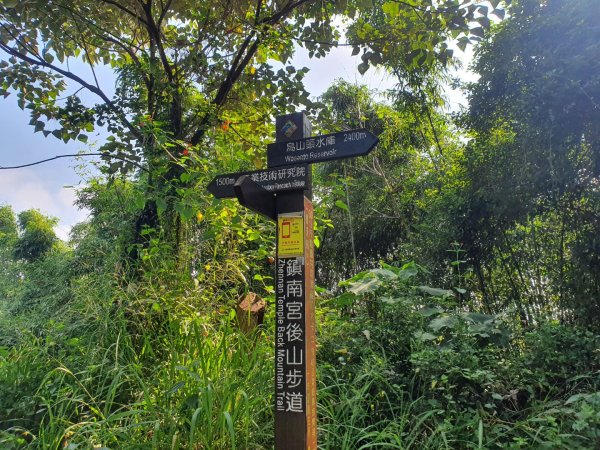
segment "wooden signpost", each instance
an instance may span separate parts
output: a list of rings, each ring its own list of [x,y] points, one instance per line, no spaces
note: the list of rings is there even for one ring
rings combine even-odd
[[[313,209],[311,200],[310,163],[366,155],[378,142],[377,138],[365,129],[353,130],[321,136],[311,137],[311,126],[303,112],[276,117],[276,143],[268,145],[268,170],[219,175],[208,185],[208,190],[219,199],[237,197],[241,204],[275,221],[277,225],[277,247],[275,288],[276,308],[275,321],[275,450],[317,450],[315,299],[314,278]]]

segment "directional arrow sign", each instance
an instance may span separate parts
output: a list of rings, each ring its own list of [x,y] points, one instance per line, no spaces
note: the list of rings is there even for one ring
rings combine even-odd
[[[253,181],[268,191],[278,192],[279,191],[302,190],[309,189],[309,183],[308,166],[304,164],[293,165],[264,170],[245,172],[240,172],[220,175],[214,178],[208,186],[208,191],[218,198],[236,198],[236,193],[234,187],[237,180],[246,174]]]
[[[378,142],[378,138],[366,129],[357,129],[286,142],[276,142],[267,146],[267,159],[269,167],[277,167],[290,164],[303,163],[313,163],[346,158],[359,156],[368,154]]]
[[[237,197],[241,205],[246,207],[273,220],[277,219],[275,200],[275,197],[272,192],[263,188],[257,183],[253,181],[247,176],[243,175],[238,179],[234,185],[234,189]]]

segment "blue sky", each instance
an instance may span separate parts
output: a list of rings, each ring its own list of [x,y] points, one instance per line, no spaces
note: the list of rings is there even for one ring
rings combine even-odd
[[[61,159],[36,166],[21,169],[0,171],[0,205],[10,204],[16,212],[36,207],[46,214],[58,217],[60,221],[56,229],[57,234],[63,239],[67,239],[70,228],[76,223],[86,219],[87,211],[78,210],[73,204],[75,193],[73,186],[77,186],[84,182],[85,176],[91,169],[74,168],[89,163],[90,158],[85,161],[70,159]],[[24,164],[61,154],[74,153],[90,149],[90,145],[77,142],[64,143],[51,136],[45,138],[42,133],[34,133],[33,128],[28,124],[30,119],[28,111],[23,111],[16,105],[16,96],[11,95],[4,100],[0,100],[0,133],[2,140],[0,146],[0,166],[8,166]],[[360,61],[359,56],[351,57],[351,48],[344,47],[333,50],[326,58],[309,60],[305,51],[299,50],[292,64],[300,67],[305,66],[311,69],[305,80],[308,92],[317,97],[338,78],[368,85],[372,89],[387,89],[393,85],[393,81],[387,78],[384,72],[371,69],[362,76],[357,72],[356,67]],[[114,79],[106,69],[99,72],[100,85],[108,92],[112,92]],[[455,104],[462,101],[459,93],[451,93],[451,102]],[[102,135],[98,135],[95,141],[101,143]],[[94,138],[89,141],[94,144]]]

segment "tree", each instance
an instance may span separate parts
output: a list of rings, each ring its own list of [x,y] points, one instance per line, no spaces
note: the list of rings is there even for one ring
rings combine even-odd
[[[16,219],[13,211],[10,206],[5,205],[0,207],[0,244],[6,245],[12,242],[17,236],[18,232]]]
[[[466,123],[473,132],[474,139],[468,147],[466,166],[469,187],[464,191],[465,201],[457,215],[461,218],[462,239],[468,243],[484,297],[489,305],[505,306],[496,294],[511,296],[521,309],[522,320],[529,323],[539,312],[556,316],[559,307],[561,317],[572,319],[574,314],[584,321],[598,314],[599,303],[589,300],[597,297],[600,290],[600,262],[594,254],[597,244],[600,198],[597,187],[600,180],[600,65],[597,54],[600,37],[600,11],[593,0],[574,2],[563,0],[522,0],[513,4],[510,18],[501,24],[478,50],[474,67],[481,78],[469,87],[470,107]],[[494,277],[497,284],[485,287]]]
[[[194,175],[204,159],[214,157],[219,135],[232,129],[242,141],[266,136],[271,116],[303,105],[312,106],[301,82],[306,70],[289,66],[276,70],[274,66],[287,64],[298,44],[307,48],[312,56],[321,57],[337,44],[340,32],[334,24],[335,16],[346,17],[350,22],[348,37],[355,53],[363,50],[361,72],[373,64],[389,68],[411,85],[446,64],[452,54],[445,41],[450,35],[465,42],[481,37],[491,9],[477,1],[389,1],[244,0],[236,1],[164,0],[3,0],[0,5],[0,49],[5,53],[0,78],[3,95],[16,90],[18,105],[31,111],[31,122],[35,130],[67,141],[71,139],[87,140],[87,136],[98,127],[105,127],[112,135],[101,148],[108,173],[141,170],[139,179],[146,184],[146,201],[136,224],[138,241],[144,227],[173,229],[170,241],[176,241],[179,218],[191,216],[189,207],[182,198],[186,190],[194,185]],[[95,72],[100,65],[110,66],[117,76],[116,92],[112,97],[103,89]],[[80,90],[93,94],[99,103],[86,105]],[[79,71],[75,59],[89,65],[90,77]],[[402,45],[392,45],[389,37],[402,39]],[[232,124],[230,116],[244,119]]]
[[[448,171],[452,170],[456,152],[460,147],[453,136],[451,123],[431,103],[407,102],[406,96],[395,97],[392,105],[374,99],[374,94],[365,87],[339,81],[323,95],[322,101],[327,105],[320,120],[333,129],[365,127],[378,135],[380,140],[376,149],[365,157],[322,164],[316,169],[319,204],[328,210],[322,215],[328,218],[333,227],[325,226],[318,254],[319,281],[327,286],[335,285],[340,279],[347,278],[357,271],[375,267],[380,260],[411,259],[424,256],[425,252],[411,250],[418,248],[423,251],[431,242],[429,235],[427,243],[421,242],[425,236],[422,228],[435,198],[439,196]]]
[[[13,248],[18,236],[17,222],[14,212],[9,205],[0,206],[0,301],[9,299],[13,297],[16,291],[19,271],[17,262],[13,261]]]
[[[45,216],[37,210],[31,209],[21,212],[18,216],[20,235],[14,246],[14,257],[19,260],[24,260],[30,262],[34,261],[49,253],[58,239],[53,229],[54,226],[58,223],[58,219]]]

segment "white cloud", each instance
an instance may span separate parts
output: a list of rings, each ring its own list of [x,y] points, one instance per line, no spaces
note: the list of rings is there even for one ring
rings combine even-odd
[[[75,197],[75,191],[71,188],[65,188],[55,180],[45,177],[43,171],[30,168],[5,171],[0,172],[0,204],[9,204],[17,213],[29,209],[39,209],[42,213],[59,218],[60,222],[55,230],[60,239],[67,239],[71,228],[75,224],[87,218],[87,211],[79,211],[73,204]]]
[[[319,96],[333,84],[336,79],[341,78],[355,83],[367,85],[370,89],[383,90],[389,89],[395,84],[395,80],[392,78],[383,70],[371,67],[366,73],[362,75],[358,72],[357,67],[361,62],[360,55],[352,56],[352,47],[343,46],[332,49],[324,58],[309,58],[307,49],[302,48],[298,48],[290,64],[298,68],[305,66],[311,69],[305,78],[305,84],[309,93],[313,96]]]

